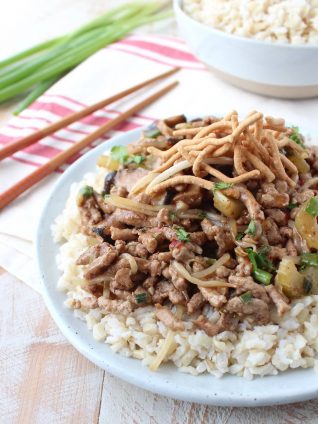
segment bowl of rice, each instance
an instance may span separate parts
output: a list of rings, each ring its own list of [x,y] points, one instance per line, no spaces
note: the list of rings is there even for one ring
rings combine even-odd
[[[284,1],[271,0],[267,1],[251,0],[241,2],[237,0],[230,1],[220,0],[174,0],[174,8],[180,33],[197,57],[209,67],[218,76],[236,86],[250,91],[269,96],[288,98],[301,98],[318,96],[318,0]]]

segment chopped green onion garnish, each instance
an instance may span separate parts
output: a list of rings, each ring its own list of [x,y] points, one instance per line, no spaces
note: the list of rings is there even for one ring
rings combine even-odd
[[[183,229],[183,228],[180,227],[175,230],[177,238],[181,241],[189,242],[190,240],[188,232]]]
[[[297,203],[289,203],[287,206],[288,209],[291,210],[298,207],[300,205]]]
[[[305,210],[306,210],[307,213],[314,217],[317,217],[318,215],[318,199],[316,197],[312,197],[310,200],[308,205]]]
[[[146,156],[140,155],[133,155],[129,157],[125,162],[125,164],[133,163],[137,163],[135,164],[139,165],[144,162],[146,158],[144,157]]]
[[[256,258],[257,254],[258,253],[254,252],[252,248],[247,248],[246,251],[248,253],[248,257],[249,257],[251,264],[252,262],[253,267],[257,268]]]
[[[254,252],[252,248],[249,248],[245,250],[248,254],[249,259],[252,264],[253,270],[253,276],[256,280],[265,285],[269,285],[271,282],[272,276],[273,275],[268,272],[259,268],[260,264],[264,259],[260,260],[260,256],[263,257],[255,252]]]
[[[161,134],[160,130],[156,127],[154,128],[150,128],[144,131],[144,136],[148,138],[157,138],[160,134],[161,136]]]
[[[126,146],[113,146],[111,150],[111,159],[124,165],[127,165],[131,163],[135,163],[139,165],[145,160],[145,156],[141,155],[130,155]]]
[[[239,233],[241,232],[237,233],[236,237],[234,238],[238,241],[242,240],[245,234],[243,233]]]
[[[251,220],[245,232],[245,234],[253,235],[253,237],[256,233],[256,224],[255,220]]]
[[[303,147],[303,143],[299,132],[299,128],[297,127],[292,127],[293,129],[293,131],[289,137],[292,140],[297,144]]]
[[[310,267],[318,267],[318,253],[303,253],[300,257],[300,264],[301,268]]]
[[[79,195],[85,198],[87,198],[91,197],[94,193],[94,191],[92,187],[87,185],[87,186],[82,187],[79,191]]]
[[[244,293],[240,296],[240,300],[245,304],[248,303],[252,300],[252,296],[251,292],[248,291]]]
[[[143,293],[141,293],[135,294],[135,297],[137,304],[144,303],[147,301],[147,293],[145,292]]]
[[[264,285],[268,285],[271,284],[272,274],[266,271],[260,269],[256,269],[255,271],[254,269],[253,275],[255,279]]]
[[[233,184],[232,183],[220,182],[215,182],[212,191],[221,190],[227,189],[233,187]]]
[[[171,211],[169,212],[169,216],[172,222],[174,222],[177,218],[177,214],[175,212]]]
[[[305,278],[303,284],[304,295],[305,293],[307,296],[311,292],[313,285],[311,281],[309,279]]]
[[[268,259],[268,255],[271,249],[270,246],[266,245],[263,245],[259,250],[257,254],[257,261],[258,267],[267,271],[272,271],[276,268],[273,265],[272,261]]]
[[[113,146],[111,149],[111,159],[120,163],[123,164],[125,163],[129,156],[128,150],[126,146]]]

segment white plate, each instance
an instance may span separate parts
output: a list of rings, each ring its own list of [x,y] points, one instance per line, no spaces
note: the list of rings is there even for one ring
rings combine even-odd
[[[275,376],[269,376],[248,381],[240,377],[226,375],[221,380],[209,375],[193,376],[179,372],[173,365],[164,365],[155,373],[150,371],[138,360],[122,356],[111,351],[110,347],[104,343],[95,341],[85,323],[74,317],[72,311],[64,306],[65,294],[58,291],[56,287],[59,274],[56,264],[56,256],[58,252],[58,246],[53,242],[51,234],[51,226],[55,219],[63,210],[72,183],[81,180],[85,173],[94,171],[97,159],[101,154],[113,146],[118,144],[125,145],[134,141],[139,137],[140,130],[133,130],[99,146],[84,156],[70,167],[59,179],[52,192],[44,208],[39,224],[36,243],[36,254],[39,273],[42,285],[42,291],[45,302],[54,320],[65,336],[76,349],[95,364],[118,377],[140,387],[162,395],[183,400],[213,405],[236,406],[249,406],[279,404],[306,400],[318,397],[318,375],[311,369],[302,369],[285,372]]]

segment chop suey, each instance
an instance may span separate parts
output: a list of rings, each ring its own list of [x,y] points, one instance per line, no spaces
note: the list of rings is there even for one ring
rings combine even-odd
[[[74,308],[99,308],[105,314],[112,313],[129,314],[137,308],[147,305],[155,305],[157,319],[161,321],[172,331],[182,331],[185,319],[191,320],[195,326],[212,336],[227,330],[235,331],[241,321],[246,319],[254,325],[265,325],[290,310],[290,300],[318,293],[318,156],[318,149],[304,145],[304,139],[297,127],[286,127],[283,119],[277,119],[253,112],[240,122],[237,112],[233,111],[223,118],[211,117],[189,121],[182,115],[158,121],[144,131],[139,141],[128,146],[114,146],[110,153],[99,158],[98,165],[107,169],[103,192],[95,192],[91,186],[82,187],[78,195],[77,202],[81,217],[81,231],[95,239],[94,243],[78,257],[76,264],[82,268],[86,282],[83,289],[91,295],[83,302],[74,301]],[[200,313],[207,303],[220,312],[220,319],[214,323]],[[103,295],[107,286],[108,296]]]

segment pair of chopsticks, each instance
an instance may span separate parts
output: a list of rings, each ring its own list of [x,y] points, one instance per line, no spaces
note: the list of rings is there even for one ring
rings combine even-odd
[[[59,154],[4,192],[0,194],[0,210],[9,204],[28,189],[56,170],[74,155],[82,150],[96,140],[101,136],[116,126],[155,101],[167,93],[177,85],[179,81],[174,81],[143,100],[100,127],[82,140],[76,143],[69,148]],[[0,150],[0,160],[10,156],[16,152],[26,147],[31,145],[45,137],[90,114],[149,85],[167,77],[177,72],[180,68],[173,68],[173,69],[143,82],[101,101],[82,110],[71,114],[56,122],[32,134],[14,142],[4,147]]]

